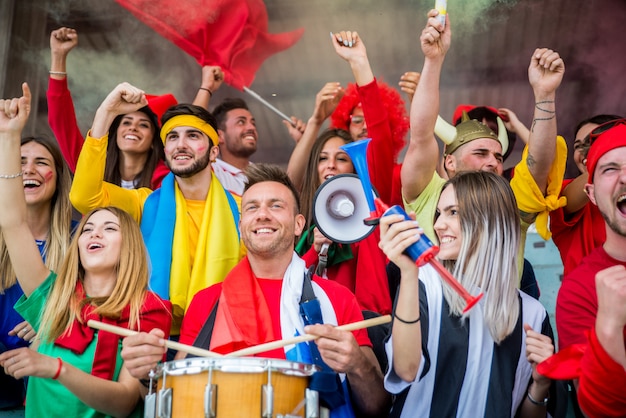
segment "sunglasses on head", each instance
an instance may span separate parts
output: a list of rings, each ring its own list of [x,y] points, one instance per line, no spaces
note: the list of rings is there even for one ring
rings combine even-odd
[[[364,116],[360,115],[350,115],[350,121],[352,124],[359,125],[363,123],[364,121]]]
[[[599,137],[604,133],[616,126],[622,124],[626,124],[626,119],[622,118],[620,119],[616,119],[602,124],[593,129],[589,135],[589,145],[591,146],[595,141]]]

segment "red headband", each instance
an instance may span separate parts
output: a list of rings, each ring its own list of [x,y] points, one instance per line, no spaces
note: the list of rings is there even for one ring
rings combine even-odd
[[[622,147],[626,147],[626,124],[620,123],[615,126],[600,134],[596,138],[592,143],[587,156],[587,165],[589,176],[588,183],[593,183],[595,168],[599,159],[608,152],[616,148]]]

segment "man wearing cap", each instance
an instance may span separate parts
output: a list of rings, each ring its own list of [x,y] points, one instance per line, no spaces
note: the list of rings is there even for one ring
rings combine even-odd
[[[162,118],[161,138],[164,144],[166,164],[171,171],[163,180],[161,187],[154,192],[147,188],[128,190],[104,181],[101,163],[104,159],[110,121],[118,114],[125,114],[145,105],[146,99],[143,91],[127,83],[122,83],[113,90],[99,108],[78,161],[75,178],[70,193],[71,203],[83,214],[97,207],[111,205],[127,210],[140,224],[152,263],[151,288],[163,298],[172,302],[174,317],[171,333],[176,336],[184,313],[196,292],[222,280],[246,252],[240,242],[238,230],[239,212],[235,200],[212,174],[210,162],[216,159],[218,139],[215,120],[209,112],[197,105],[179,104],[167,109]]]
[[[582,259],[580,265],[564,277],[557,299],[556,320],[560,350],[580,344],[585,353],[580,364],[581,369],[579,381],[575,381],[582,410],[592,416],[622,416],[626,408],[626,355],[624,346],[626,339],[626,141],[626,120],[621,119],[598,126],[590,134],[591,146],[587,155],[588,181],[584,189],[592,204],[597,206],[605,221],[606,241]]]
[[[503,174],[502,161],[508,147],[505,128],[501,125],[498,136],[481,122],[467,119],[455,128],[438,119],[440,75],[446,53],[450,46],[451,26],[447,21],[445,27],[436,19],[437,12],[433,10],[429,14],[428,23],[420,38],[425,60],[419,83],[412,102],[410,115],[411,121],[410,142],[402,167],[401,175],[403,200],[408,211],[415,212],[420,225],[431,240],[436,241],[433,225],[437,201],[445,180],[436,173],[439,156],[439,147],[432,132],[437,132],[446,143],[444,167],[449,178],[465,170],[484,170]],[[511,185],[516,195],[524,230],[536,219],[538,232],[544,237],[549,237],[547,226],[547,212],[565,203],[557,199],[565,166],[566,154],[565,142],[561,139],[557,142],[555,104],[556,90],[561,82],[564,70],[563,61],[556,52],[548,49],[537,49],[533,54],[528,71],[535,98],[535,108],[529,143],[523,153],[522,160],[516,167]]]

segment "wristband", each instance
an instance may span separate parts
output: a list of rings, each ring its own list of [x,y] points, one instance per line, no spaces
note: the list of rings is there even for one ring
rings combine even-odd
[[[414,324],[419,322],[421,318],[421,316],[416,319],[417,320],[409,321],[405,320],[397,316],[394,311],[394,318],[401,322],[401,323],[408,324]]]
[[[530,393],[530,391],[527,392],[527,397],[533,405],[542,406],[544,407],[548,405],[549,397],[544,398],[543,401],[538,401],[533,398]]]
[[[201,87],[200,86],[199,90],[203,90],[208,92],[210,96],[211,97],[212,97],[212,93],[213,94],[211,90],[207,88]]]
[[[20,173],[10,174],[0,174],[0,179],[14,179],[23,176],[24,172],[22,171],[18,172]]]
[[[55,374],[52,378],[52,380],[57,380],[60,375],[62,370],[63,362],[61,358],[59,357],[57,358],[58,362],[58,368]]]

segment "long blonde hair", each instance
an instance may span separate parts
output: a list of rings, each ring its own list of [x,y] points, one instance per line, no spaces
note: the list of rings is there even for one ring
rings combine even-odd
[[[115,207],[105,207],[96,209],[84,216],[70,245],[67,255],[58,272],[57,279],[53,285],[42,316],[40,328],[43,332],[42,338],[47,341],[53,341],[64,333],[70,333],[74,320],[84,323],[81,314],[82,307],[88,303],[96,306],[94,313],[110,318],[119,318],[125,307],[130,304],[130,316],[129,325],[132,329],[139,321],[139,313],[144,300],[148,284],[149,272],[147,253],[139,227],[132,217],[124,211]],[[83,282],[85,273],[79,254],[78,239],[84,228],[85,224],[93,214],[102,210],[109,211],[118,217],[122,236],[120,258],[117,267],[117,281],[112,292],[108,297],[90,298],[82,298],[76,291],[77,280]]]
[[[520,313],[517,290],[519,281],[517,259],[521,236],[519,215],[515,197],[508,182],[500,175],[483,171],[459,173],[446,183],[445,187],[453,186],[457,200],[459,217],[463,239],[457,260],[442,261],[444,265],[464,287],[470,291],[479,288],[484,292],[484,321],[494,341],[499,343],[512,333]],[[448,285],[444,282],[444,296],[450,307],[452,313],[460,316],[465,305],[464,300]]]
[[[21,140],[21,146],[34,141],[46,148],[53,157],[56,174],[55,192],[52,197],[50,208],[50,225],[44,247],[45,263],[48,268],[55,271],[59,269],[67,251],[71,237],[72,208],[69,199],[69,192],[71,185],[71,178],[69,169],[56,142],[46,137],[26,137]],[[16,284],[16,276],[2,234],[0,234],[0,293]]]

